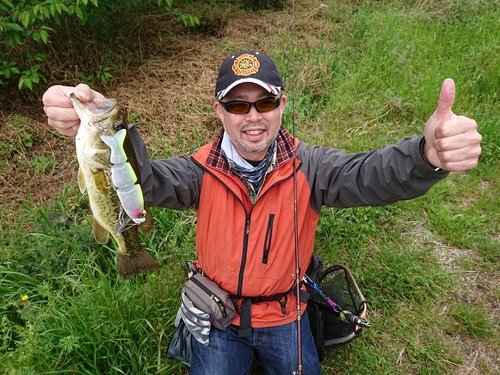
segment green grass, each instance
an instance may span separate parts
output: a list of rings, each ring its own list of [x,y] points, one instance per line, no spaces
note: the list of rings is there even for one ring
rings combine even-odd
[[[495,374],[500,365],[499,289],[500,235],[500,135],[499,130],[500,3],[496,1],[391,1],[334,3],[310,16],[321,32],[298,27],[296,38],[296,115],[298,136],[311,144],[316,142],[357,152],[397,142],[401,136],[419,134],[436,105],[442,79],[452,77],[458,85],[454,111],[475,118],[484,140],[480,165],[472,171],[451,175],[423,197],[385,207],[344,209],[323,209],[316,240],[316,250],[327,263],[343,263],[351,269],[370,305],[369,318],[373,327],[349,345],[328,351],[322,366],[325,374],[461,374],[472,358],[479,374]],[[91,236],[87,199],[71,183],[55,201],[41,207],[22,207],[14,225],[1,226],[0,251],[0,374],[185,374],[188,367],[165,358],[177,308],[180,289],[185,278],[184,260],[194,258],[194,211],[180,212],[154,209],[155,231],[142,241],[163,266],[160,272],[124,282],[116,276],[113,243],[99,247]],[[292,94],[290,35],[285,38],[268,35],[269,50],[284,74],[290,105]],[[172,141],[182,150],[194,142],[183,139],[164,140],[158,131],[155,150],[149,150],[157,157],[166,156]],[[22,152],[32,134],[24,126],[22,143],[12,144],[10,152]],[[291,127],[291,105],[284,118],[286,126]],[[33,162],[45,170],[47,160],[38,158]],[[195,131],[192,140],[199,143]]]
[[[113,246],[98,246],[91,236],[87,214],[79,211],[68,212],[58,211],[58,215],[73,219],[53,225],[44,209],[40,209],[37,214],[39,229],[23,236],[18,234],[4,240],[0,271],[0,345],[0,373],[42,373],[119,374],[160,373],[167,368],[180,367],[165,358],[165,348],[174,329],[173,322],[177,309],[180,290],[185,277],[183,260],[193,258],[192,214],[153,210],[157,227],[152,237],[144,240],[144,244],[164,266],[160,272],[124,282],[116,276]],[[68,202],[60,201],[59,210]]]

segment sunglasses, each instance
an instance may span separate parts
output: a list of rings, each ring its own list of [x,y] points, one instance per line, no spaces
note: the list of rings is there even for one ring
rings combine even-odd
[[[255,102],[250,102],[237,100],[226,102],[219,101],[222,107],[228,112],[235,114],[248,114],[252,106],[260,113],[265,112],[269,112],[279,107],[281,101],[281,97],[277,98],[266,98],[259,100]]]

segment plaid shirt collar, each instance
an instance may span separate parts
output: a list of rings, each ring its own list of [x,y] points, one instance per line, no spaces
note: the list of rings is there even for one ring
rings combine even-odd
[[[283,125],[281,125],[277,136],[277,141],[276,162],[274,167],[278,168],[293,157],[296,150],[292,136],[288,133]],[[226,173],[230,173],[230,168],[229,164],[221,152],[221,148],[222,138],[224,130],[221,130],[213,143],[212,147],[206,161],[208,165],[213,167]]]

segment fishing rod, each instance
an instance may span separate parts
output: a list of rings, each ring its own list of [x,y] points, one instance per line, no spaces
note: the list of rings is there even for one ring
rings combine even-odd
[[[340,317],[343,321],[357,325],[364,328],[370,328],[371,326],[370,322],[365,319],[358,316],[349,311],[345,310],[339,305],[337,304],[321,290],[307,274],[305,274],[303,279],[305,283],[309,284],[333,309]]]
[[[297,324],[297,344],[298,366],[297,371],[293,374],[302,375],[302,341],[301,318],[300,293],[301,292],[300,279],[299,243],[298,226],[297,199],[297,150],[295,150],[295,154],[293,160],[293,188],[294,230],[295,252],[295,276],[294,274],[296,293],[296,308],[297,314],[296,318]],[[295,1],[292,0],[292,7],[291,11],[292,15],[292,136],[295,145],[296,143],[296,126],[295,105],[296,101],[295,94],[296,89],[295,60]]]

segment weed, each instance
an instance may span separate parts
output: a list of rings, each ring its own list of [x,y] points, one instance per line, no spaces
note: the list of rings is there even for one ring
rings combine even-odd
[[[453,332],[461,332],[469,334],[478,339],[483,339],[488,337],[493,327],[493,325],[488,318],[488,310],[483,306],[471,306],[468,304],[460,303],[453,306],[451,310],[451,314],[455,320],[456,324],[453,327]]]
[[[134,124],[138,122],[142,116],[142,112],[139,110],[133,111],[135,112],[130,113],[129,118],[129,123]]]
[[[15,115],[8,118],[6,124],[6,129],[0,137],[0,156],[3,159],[10,159],[16,155],[22,157],[26,155],[27,150],[31,148],[35,145],[43,141],[42,137],[33,125],[31,120],[22,116]]]
[[[32,161],[31,165],[37,173],[45,174],[51,171],[56,167],[56,163],[53,158],[45,156],[36,156],[34,160]]]

